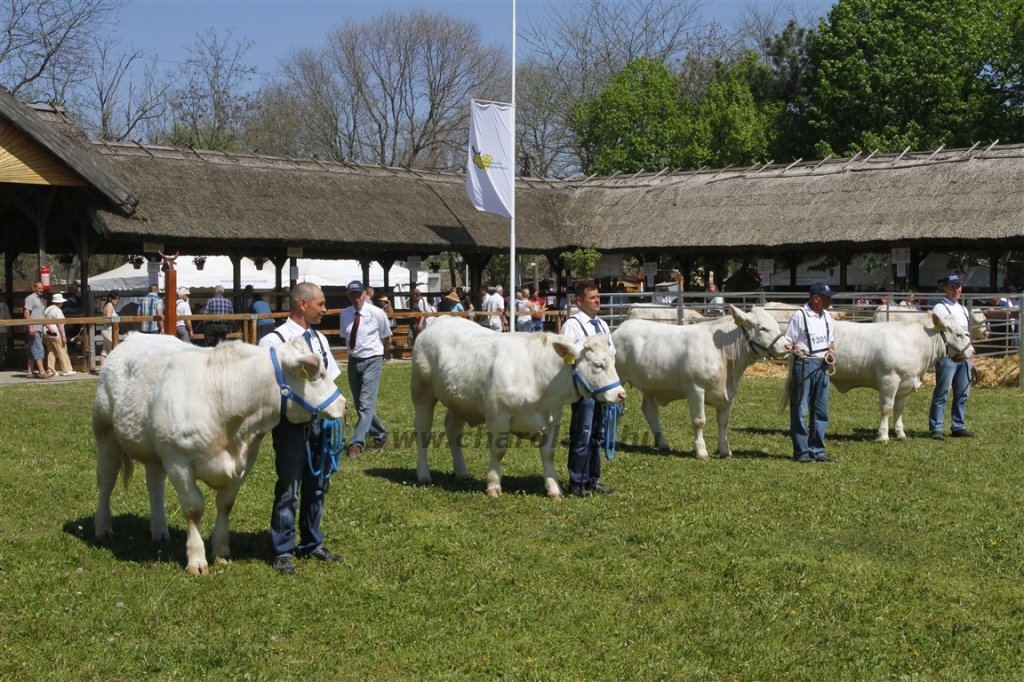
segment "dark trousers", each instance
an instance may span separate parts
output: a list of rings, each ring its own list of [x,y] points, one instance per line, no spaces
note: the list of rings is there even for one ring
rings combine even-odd
[[[600,452],[604,431],[604,408],[595,399],[581,399],[571,405],[571,417],[569,437],[569,448],[568,467],[570,484],[591,488],[597,483],[601,472],[601,463]]]
[[[323,500],[329,484],[313,474],[307,462],[305,424],[292,424],[283,415],[281,422],[272,431],[277,479],[271,522],[271,538],[275,556],[310,553],[322,545],[323,537],[320,526],[323,509]],[[296,547],[296,513],[298,509],[299,541]]]
[[[214,347],[225,340],[227,335],[227,324],[219,322],[210,322],[206,324],[204,334],[206,345],[209,347]]]

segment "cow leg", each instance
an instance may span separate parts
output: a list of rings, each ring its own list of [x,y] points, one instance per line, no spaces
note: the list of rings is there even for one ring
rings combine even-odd
[[[227,491],[218,492],[216,496],[217,517],[211,539],[211,549],[215,562],[219,564],[226,564],[231,562],[231,556],[229,544],[229,517],[240,489],[256,461],[259,453],[260,445],[264,436],[258,434],[246,449],[247,456],[244,469],[241,478],[237,479]]]
[[[487,494],[493,498],[498,498],[502,493],[500,480],[501,476],[501,465],[511,436],[509,432],[511,419],[508,416],[486,421],[486,427],[490,437],[490,463],[487,475]]]
[[[907,436],[905,432],[902,417],[905,401],[907,396],[898,396],[894,400],[893,408],[894,428],[897,440],[907,440]]]
[[[114,435],[112,426],[102,429],[96,434],[97,450],[97,480],[99,493],[97,509],[94,519],[94,530],[96,539],[105,539],[113,536],[112,523],[112,517],[110,504],[111,496],[123,464],[124,454]]]
[[[448,410],[445,417],[444,422],[447,440],[452,454],[453,464],[453,472],[456,479],[461,480],[467,480],[469,476],[463,452],[463,444],[465,421],[454,415]]]
[[[733,403],[730,400],[725,407],[717,410],[718,436],[718,450],[721,457],[728,458],[732,458],[732,452],[728,440],[727,427],[730,416]]]
[[[692,391],[687,394],[687,400],[694,429],[694,445],[696,457],[703,461],[709,461],[708,453],[703,435],[703,431],[706,421],[704,402],[704,390],[696,386]]]
[[[205,548],[200,531],[200,526],[205,504],[203,496],[196,483],[194,475],[190,467],[183,465],[169,466],[165,463],[169,460],[166,456],[162,456],[168,477],[178,496],[182,510],[187,522],[187,562],[186,569],[188,573],[193,575],[208,574],[209,570],[205,552]]]
[[[418,453],[417,466],[417,477],[420,484],[431,484],[431,479],[427,457],[433,422],[434,411],[437,401],[433,396],[425,397],[419,397],[414,394],[414,436],[417,446]]]
[[[560,422],[556,422],[551,425],[546,433],[542,435],[540,443],[540,452],[544,475],[545,488],[549,497],[562,499],[563,495],[558,483],[554,462],[554,451],[558,441],[558,437]]]
[[[898,379],[887,377],[880,382],[879,391],[880,423],[877,440],[878,442],[887,443],[889,440],[889,418],[893,411],[894,400],[898,387]]]
[[[660,409],[656,400],[644,392],[641,410],[646,418],[653,435],[655,445],[659,450],[666,451],[670,451],[670,446],[661,429],[660,424]]]
[[[166,541],[170,540],[165,505],[166,473],[162,467],[146,465],[146,481],[149,494],[151,519],[150,524],[151,536],[153,541]]]

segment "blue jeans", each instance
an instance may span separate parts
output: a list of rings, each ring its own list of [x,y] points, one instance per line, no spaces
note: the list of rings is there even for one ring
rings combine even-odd
[[[604,433],[604,408],[595,399],[581,399],[571,405],[571,417],[569,439],[568,471],[571,485],[579,485],[585,488],[592,488],[598,481],[601,471],[600,450]]]
[[[965,418],[965,411],[970,389],[969,373],[970,367],[970,361],[956,363],[947,357],[939,359],[935,366],[936,378],[936,385],[933,393],[929,417],[929,429],[933,432],[941,432],[943,428],[944,412],[951,386],[953,391],[953,400],[951,412],[952,430],[966,429]]]
[[[365,440],[368,433],[376,441],[381,441],[387,438],[387,433],[375,410],[382,370],[383,360],[381,356],[363,359],[349,358],[348,365],[348,379],[354,402],[359,415],[357,424],[349,442],[350,445],[357,445],[365,451]]]
[[[41,331],[38,331],[30,337],[29,348],[29,360],[44,360],[46,356],[45,350],[44,350]]]
[[[819,458],[825,454],[824,439],[829,417],[828,410],[830,380],[823,361],[797,359],[794,361],[790,400],[790,425],[794,459],[804,456]]]
[[[271,522],[271,538],[275,556],[310,553],[322,545],[323,537],[320,527],[324,496],[328,488],[328,482],[312,474],[307,461],[305,429],[309,424],[292,424],[283,415],[281,422],[272,431],[277,477]],[[299,516],[299,544],[296,548],[295,520],[297,507]]]
[[[532,320],[531,323],[530,333],[538,332],[542,332],[544,324],[543,320]]]

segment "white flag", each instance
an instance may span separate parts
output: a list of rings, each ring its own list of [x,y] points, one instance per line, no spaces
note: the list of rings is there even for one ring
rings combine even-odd
[[[487,103],[471,101],[470,144],[468,154],[466,181],[466,190],[471,201],[478,210],[495,213],[510,218],[514,217],[514,136],[513,107],[508,104]]]

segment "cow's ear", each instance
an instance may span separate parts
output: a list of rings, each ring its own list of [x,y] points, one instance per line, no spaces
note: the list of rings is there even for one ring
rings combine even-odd
[[[935,312],[931,312],[930,314],[933,324],[935,330],[940,332],[944,330],[944,326],[941,319]]]
[[[743,324],[748,318],[747,314],[745,313],[734,305],[730,304],[730,311],[735,322],[738,326],[742,326]]]
[[[568,362],[575,359],[577,350],[573,344],[560,341],[553,341],[552,346],[559,357],[564,359]]]
[[[308,354],[295,359],[294,364],[291,368],[295,373],[308,380],[317,378],[320,371],[320,357],[315,354]]]

